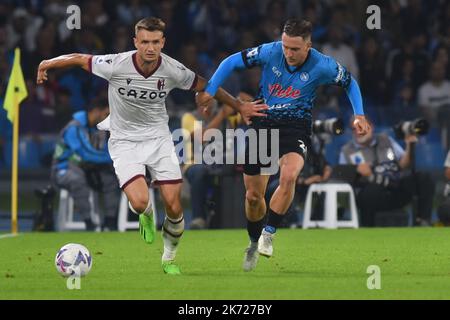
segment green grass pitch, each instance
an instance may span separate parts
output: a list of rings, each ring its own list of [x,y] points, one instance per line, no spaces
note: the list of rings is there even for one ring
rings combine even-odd
[[[162,241],[160,234],[153,245],[146,245],[140,238],[137,231],[122,233],[25,233],[16,237],[0,239],[0,299],[450,299],[450,228],[386,228],[382,229],[334,230],[278,230],[274,244],[274,256],[269,259],[260,256],[257,268],[248,274],[241,270],[243,253],[248,241],[245,230],[226,230],[186,231],[180,246],[177,259],[183,272],[182,276],[170,276],[163,274],[160,264]],[[81,243],[88,247],[93,257],[93,266],[89,275],[81,280],[81,290],[67,290],[65,279],[59,276],[54,266],[54,257],[59,247],[70,242]],[[381,289],[368,290],[367,285],[369,265],[378,265],[381,271]]]

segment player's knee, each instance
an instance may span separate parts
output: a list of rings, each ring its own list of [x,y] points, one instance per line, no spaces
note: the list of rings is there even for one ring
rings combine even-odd
[[[182,207],[180,202],[176,200],[175,200],[165,204],[165,208],[170,218],[171,217],[176,217],[180,216],[182,211]]]
[[[264,195],[260,193],[253,190],[248,190],[246,193],[246,199],[249,205],[253,207],[258,206],[264,199]]]
[[[142,196],[136,196],[138,197],[133,197],[130,201],[131,205],[135,211],[139,213],[144,212],[147,208],[149,200],[148,197]]]
[[[289,190],[290,189],[295,188],[295,184],[297,179],[297,175],[296,172],[286,172],[280,176],[280,187],[283,189]]]

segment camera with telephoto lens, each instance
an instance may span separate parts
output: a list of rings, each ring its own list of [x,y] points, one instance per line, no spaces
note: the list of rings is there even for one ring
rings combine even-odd
[[[315,120],[313,123],[313,133],[318,134],[324,133],[328,133],[334,135],[340,135],[344,133],[344,123],[342,119],[336,118],[329,118],[331,119],[321,120]]]
[[[395,134],[398,139],[404,139],[406,135],[423,135],[427,134],[429,129],[429,125],[428,121],[422,118],[417,118],[417,119],[410,121],[403,121],[395,125],[393,129],[394,129]]]

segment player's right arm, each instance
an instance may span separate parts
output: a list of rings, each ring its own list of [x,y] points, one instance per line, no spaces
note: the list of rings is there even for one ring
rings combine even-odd
[[[271,55],[271,50],[275,43],[270,43],[268,44],[264,44],[257,47],[246,49],[240,52],[235,53],[229,56],[220,63],[219,67],[208,82],[205,89],[205,93],[202,98],[206,104],[208,98],[214,97],[222,84],[231,74],[233,71],[246,68],[251,68],[255,66],[261,66],[265,64]]]
[[[45,81],[48,80],[47,71],[51,69],[65,68],[72,67],[80,67],[87,71],[91,71],[91,65],[92,55],[76,53],[71,53],[73,54],[62,55],[48,60],[44,60],[39,64],[37,76],[37,84],[41,84]]]
[[[205,91],[198,94],[196,99],[199,106],[207,106],[212,99],[215,98],[219,101],[230,105],[242,114],[245,122],[249,124],[250,122],[247,114],[241,112],[239,104],[237,105],[233,105],[224,100],[224,90],[220,88],[220,85],[230,76],[233,71],[241,69],[264,65],[270,57],[272,48],[277,44],[275,43],[271,43],[267,44],[264,44],[257,47],[246,49],[241,52],[234,53],[223,60],[214,74],[208,82],[205,88]],[[261,111],[268,108],[265,104],[264,107],[257,111]],[[256,116],[265,116],[265,114],[257,113]],[[261,101],[255,102],[260,103]]]

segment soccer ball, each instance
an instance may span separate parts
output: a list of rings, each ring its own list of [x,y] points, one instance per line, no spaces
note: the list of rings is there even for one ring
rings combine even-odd
[[[84,276],[88,274],[92,266],[92,257],[87,248],[80,244],[70,243],[63,246],[57,253],[55,259],[55,265],[57,270],[61,275],[65,277],[74,276]]]

